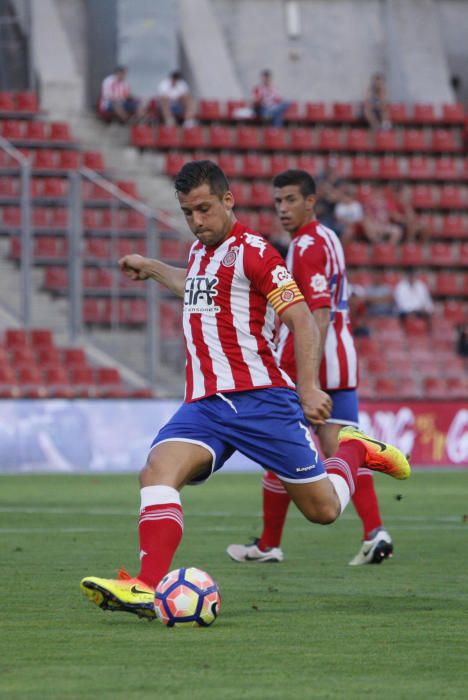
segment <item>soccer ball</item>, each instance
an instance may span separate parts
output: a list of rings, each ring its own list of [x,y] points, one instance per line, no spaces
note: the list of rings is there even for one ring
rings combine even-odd
[[[221,601],[219,589],[217,585],[207,573],[194,567],[176,569],[170,572],[161,580],[156,589],[154,605],[157,618],[166,625],[170,627],[182,625],[194,627],[198,626],[207,627],[214,622],[219,613]]]

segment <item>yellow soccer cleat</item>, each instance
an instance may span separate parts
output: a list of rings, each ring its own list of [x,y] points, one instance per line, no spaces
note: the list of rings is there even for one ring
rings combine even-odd
[[[118,579],[109,579],[94,577],[85,577],[80,583],[81,590],[88,600],[104,610],[129,612],[148,619],[155,619],[154,602],[154,590],[138,579],[130,577],[126,572],[120,571]]]
[[[366,448],[366,458],[365,462],[362,466],[366,467],[372,470],[381,472],[400,480],[407,479],[411,473],[411,467],[405,455],[397,448],[389,444],[373,439],[352,426],[348,426],[341,429],[338,438],[340,444],[353,440],[359,441]]]

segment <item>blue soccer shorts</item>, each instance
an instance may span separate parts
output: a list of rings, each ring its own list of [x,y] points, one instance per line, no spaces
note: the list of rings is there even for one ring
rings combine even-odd
[[[258,390],[218,394],[190,403],[183,404],[169,421],[159,432],[151,446],[168,441],[180,441],[201,445],[209,451],[212,457],[212,468],[197,478],[196,482],[202,481],[221,468],[228,458],[237,450],[263,467],[274,472],[284,481],[294,483],[306,483],[326,478],[326,472],[313,441],[296,392],[289,389],[277,388],[258,389]]]
[[[359,427],[359,417],[358,398],[356,389],[346,389],[344,390],[327,391],[333,403],[332,411],[330,417],[326,422],[329,423]]]

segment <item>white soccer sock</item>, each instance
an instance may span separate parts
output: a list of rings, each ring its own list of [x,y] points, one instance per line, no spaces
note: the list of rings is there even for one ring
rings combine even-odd
[[[333,473],[329,473],[327,478],[331,481],[340,502],[340,508],[341,506],[340,515],[344,511],[346,507],[350,500],[350,490],[347,481],[341,476],[337,474]]]
[[[163,485],[154,485],[152,486],[142,487],[140,491],[141,499],[141,506],[140,511],[149,506],[156,505],[160,505],[168,503],[181,505],[180,494],[175,488]]]

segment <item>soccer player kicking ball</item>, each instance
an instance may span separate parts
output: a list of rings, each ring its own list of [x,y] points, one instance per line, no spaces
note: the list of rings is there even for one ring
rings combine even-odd
[[[323,455],[331,457],[337,450],[339,433],[342,426],[359,426],[357,389],[357,357],[351,330],[348,303],[348,286],[343,248],[336,234],[315,220],[314,213],[316,187],[313,178],[304,170],[288,170],[275,177],[273,183],[276,211],[283,227],[292,238],[287,257],[287,266],[312,312],[320,331],[320,385],[332,398],[333,406],[330,418],[316,429]],[[261,537],[246,545],[234,543],[227,548],[228,556],[237,561],[278,562],[283,561],[283,553],[280,547],[282,533],[291,498],[278,477],[270,470],[263,477],[263,530]],[[394,551],[389,533],[383,527],[372,474],[368,469],[360,468],[352,501],[363,525],[363,541],[359,552],[349,563],[353,565],[380,563]],[[293,339],[288,327],[282,324],[278,347],[280,367],[292,378],[296,379],[296,372]]]
[[[395,447],[372,440],[352,426],[340,431],[338,449],[334,457],[321,462],[309,433],[308,422],[321,424],[330,416],[331,400],[318,385],[319,331],[303,297],[279,254],[262,238],[237,222],[233,213],[234,199],[223,171],[211,161],[188,162],[174,179],[180,206],[196,239],[190,251],[187,272],[135,254],[120,259],[120,267],[133,279],[155,279],[184,298],[183,326],[186,343],[186,394],[184,403],[157,435],[140,475],[141,499],[139,530],[141,569],[135,579],[126,575],[117,579],[86,577],[80,582],[83,593],[102,609],[131,612],[143,617],[154,617],[153,601],[154,589],[169,569],[184,530],[180,491],[185,484],[205,480],[237,450],[278,475],[290,496],[307,519],[324,525],[334,522],[343,511],[355,489],[359,469],[364,466],[404,480],[411,474],[406,457]],[[275,311],[293,333],[297,371],[297,392],[289,376],[278,366],[272,342]]]

